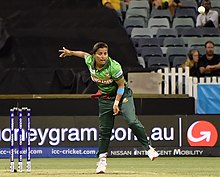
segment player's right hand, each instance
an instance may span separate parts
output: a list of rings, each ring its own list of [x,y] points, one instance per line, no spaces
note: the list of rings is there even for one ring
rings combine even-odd
[[[62,58],[64,57],[69,56],[70,56],[71,53],[70,50],[69,50],[64,47],[63,48],[62,50],[59,50],[59,52],[63,52],[58,56]]]
[[[119,106],[118,105],[114,105],[113,108],[113,114],[114,116],[118,114],[119,114],[120,110],[119,111]]]

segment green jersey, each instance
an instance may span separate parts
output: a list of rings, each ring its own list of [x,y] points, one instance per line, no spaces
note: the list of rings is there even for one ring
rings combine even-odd
[[[101,90],[103,94],[112,95],[114,95],[115,94],[118,87],[116,82],[114,81],[117,81],[123,78],[123,72],[120,64],[116,61],[109,57],[104,67],[100,70],[96,70],[95,67],[95,60],[92,55],[87,55],[85,58],[85,62],[88,67],[89,70],[91,75],[91,79],[96,83],[99,89],[100,90]]]

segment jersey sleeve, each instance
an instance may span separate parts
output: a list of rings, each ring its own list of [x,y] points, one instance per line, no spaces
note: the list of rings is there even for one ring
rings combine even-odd
[[[121,79],[122,77],[123,79],[123,71],[120,64],[118,63],[114,63],[111,67],[111,75],[113,80],[117,81]]]
[[[92,62],[92,55],[87,55],[84,57],[86,65],[90,65]]]

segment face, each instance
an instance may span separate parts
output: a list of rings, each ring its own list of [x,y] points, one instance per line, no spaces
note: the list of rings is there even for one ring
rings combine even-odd
[[[206,48],[206,55],[211,56],[214,54],[214,45],[211,43],[207,43],[205,50]]]
[[[208,12],[210,10],[211,6],[211,5],[210,1],[204,1],[202,5],[205,7],[206,12]]]
[[[94,59],[95,57],[96,65],[98,66],[102,66],[106,64],[108,57],[108,49],[106,48],[100,48],[95,52],[97,53],[93,54]]]
[[[198,51],[194,51],[192,54],[193,60],[195,63],[198,63],[199,57],[199,52]]]

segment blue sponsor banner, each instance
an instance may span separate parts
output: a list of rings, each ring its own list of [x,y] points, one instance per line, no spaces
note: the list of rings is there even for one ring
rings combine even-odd
[[[198,84],[197,109],[197,113],[200,114],[220,114],[220,84]]]
[[[31,157],[34,158],[95,158],[98,151],[98,148],[96,147],[78,147],[74,148],[68,147],[32,147],[31,150]],[[0,148],[0,158],[9,158],[10,154],[9,148]],[[18,150],[19,149],[15,148],[15,158],[19,157],[18,156]],[[23,151],[22,149],[23,157],[24,158],[26,158],[26,149],[24,149]]]

